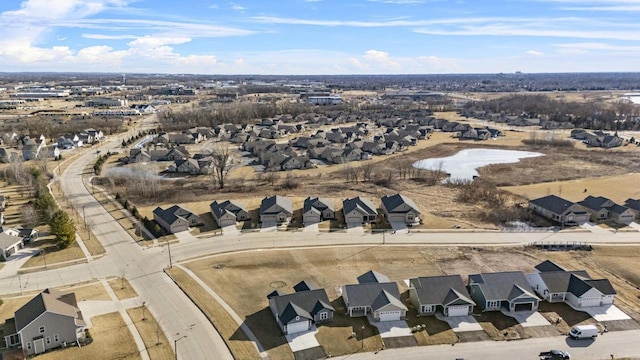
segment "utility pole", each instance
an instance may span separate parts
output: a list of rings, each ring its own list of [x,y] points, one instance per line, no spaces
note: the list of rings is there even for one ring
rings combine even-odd
[[[41,249],[41,252],[43,256],[44,265],[45,269],[47,267],[46,260],[46,248],[42,248],[44,249]]]
[[[178,360],[177,347],[177,342],[187,337],[187,335],[183,335],[183,336],[175,340],[174,341],[174,346],[175,360]]]
[[[168,239],[167,240],[168,251],[169,259],[169,268],[172,268],[172,260],[171,256],[170,243]]]
[[[364,337],[365,325],[362,325],[361,329],[362,331],[361,348],[363,351],[364,349]]]
[[[142,306],[142,319],[143,321],[146,320],[145,311],[145,307],[146,303],[147,302],[143,301]]]
[[[85,211],[86,205],[83,205],[83,213],[84,227],[86,230],[87,226],[86,214]]]
[[[21,282],[21,278],[19,274],[18,277],[20,289],[20,294],[23,295],[23,290]]]

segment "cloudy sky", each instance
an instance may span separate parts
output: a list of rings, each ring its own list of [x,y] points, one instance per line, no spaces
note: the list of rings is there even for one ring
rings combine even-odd
[[[375,74],[544,72],[640,71],[640,0],[284,0],[24,0],[0,0],[0,71],[76,71],[229,74]]]

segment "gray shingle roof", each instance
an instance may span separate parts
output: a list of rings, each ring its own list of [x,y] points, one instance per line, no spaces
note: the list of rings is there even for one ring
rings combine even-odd
[[[371,307],[382,291],[386,291],[390,295],[399,299],[400,295],[396,282],[388,282],[386,283],[369,283],[345,285],[344,290],[348,299],[350,307],[358,306],[367,306]]]
[[[314,208],[321,212],[327,209],[334,211],[335,207],[332,201],[326,198],[313,197],[309,197],[304,200],[303,207],[303,213],[305,213],[313,208]]]
[[[357,208],[364,213],[370,215],[377,215],[377,211],[376,208],[371,201],[366,198],[362,197],[356,197],[351,199],[347,199],[343,201],[343,210],[345,214],[350,212]]]
[[[476,304],[470,297],[460,275],[446,275],[444,276],[436,276],[412,278],[410,281],[411,286],[415,289],[418,299],[421,304],[440,304],[444,305],[449,304],[459,299],[468,304]]]
[[[421,213],[418,207],[413,200],[403,195],[399,194],[396,194],[391,196],[382,196],[381,200],[385,209],[390,212],[399,212],[395,210],[403,204],[408,205],[414,212]],[[411,210],[407,210],[406,213]]]
[[[610,201],[610,200],[604,197],[600,196],[596,197],[592,196],[588,196],[588,197],[577,203],[579,204],[590,209],[597,211],[601,209],[606,202]]]
[[[273,206],[277,204],[283,209],[293,215],[293,209],[291,199],[277,195],[269,197],[266,197],[262,200],[260,208],[260,214],[269,214],[268,210]]]
[[[359,284],[370,283],[385,283],[390,282],[390,279],[385,275],[378,272],[374,270],[371,270],[359,276],[357,279]]]
[[[169,224],[173,224],[179,217],[180,216],[176,215],[176,211],[180,208],[177,204],[165,210],[159,207],[153,210],[153,213],[162,219],[167,223]]]
[[[327,309],[333,311],[334,309],[331,305],[325,290],[323,289],[317,289],[313,290],[303,291],[292,293],[293,294],[281,295],[272,297],[275,304],[275,307],[281,322],[285,325],[299,316],[313,320],[313,316],[323,309]]]
[[[294,291],[297,292],[313,290],[319,289],[319,287],[314,283],[310,281],[304,280],[293,286]]]
[[[210,204],[210,208],[212,212],[218,218],[222,217],[227,211],[235,215],[242,210],[246,211],[242,205],[236,202],[229,200],[227,200],[219,203],[215,201]],[[230,208],[235,207],[232,209]]]
[[[81,321],[76,321],[80,325],[84,325],[81,313],[77,306],[77,302],[74,293],[66,294],[54,289],[46,289],[35,297],[22,307],[15,312],[16,330],[20,331],[43,313],[47,311],[62,315],[77,318]]]
[[[548,210],[556,214],[563,214],[570,207],[575,204],[574,203],[565,199],[559,197],[555,195],[549,195],[544,197],[532,200],[529,202],[547,210]]]
[[[558,293],[565,292],[569,291],[570,282],[573,275],[579,277],[577,278],[590,279],[589,275],[584,271],[576,272],[556,271],[551,272],[544,272],[540,274],[540,276],[544,282],[551,293]]]
[[[514,292],[520,294],[524,293],[529,296],[537,299],[523,273],[519,271],[515,271],[511,272],[483,273],[469,275],[469,284],[477,283],[481,289],[487,300],[509,300],[514,298]]]
[[[546,260],[541,263],[535,266],[534,268],[540,272],[551,272],[560,271],[564,271],[566,270],[557,264],[549,260]]]
[[[18,242],[22,241],[22,237],[16,236],[12,236],[3,232],[0,232],[0,249],[4,250]]]
[[[375,311],[384,307],[390,304],[402,309],[407,310],[406,306],[402,303],[399,297],[392,294],[385,290],[382,290],[371,304],[372,311]]]
[[[626,200],[624,205],[629,208],[633,209],[637,211],[640,211],[640,199],[634,199],[630,198]]]

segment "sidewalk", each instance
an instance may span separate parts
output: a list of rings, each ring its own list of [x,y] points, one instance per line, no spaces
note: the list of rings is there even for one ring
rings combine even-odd
[[[15,277],[19,269],[33,256],[37,255],[40,251],[39,249],[29,248],[25,248],[10,256],[8,260],[4,262],[4,266],[0,270],[0,279],[7,278]]]

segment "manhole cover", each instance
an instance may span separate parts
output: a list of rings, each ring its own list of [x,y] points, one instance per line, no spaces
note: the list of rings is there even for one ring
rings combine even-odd
[[[281,288],[286,286],[287,285],[286,282],[282,281],[276,281],[274,282],[273,282],[269,285],[273,288]]]

